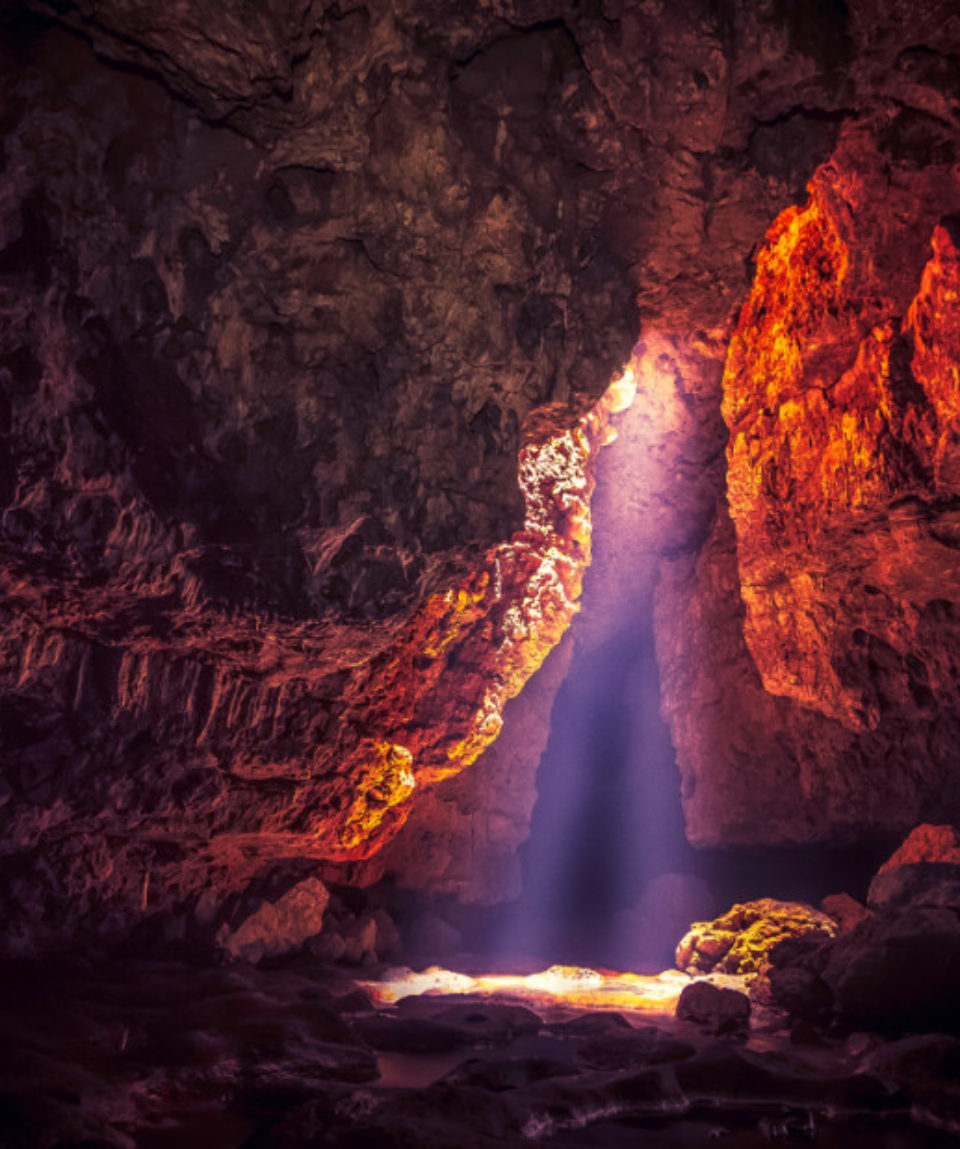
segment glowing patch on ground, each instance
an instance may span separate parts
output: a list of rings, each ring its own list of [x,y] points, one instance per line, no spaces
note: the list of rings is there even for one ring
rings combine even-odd
[[[418,973],[408,969],[395,970],[380,981],[359,983],[377,1005],[391,1005],[403,998],[422,995],[477,995],[507,998],[541,1009],[571,1008],[592,1010],[613,1009],[672,1017],[681,991],[694,980],[678,970],[668,970],[656,975],[608,972],[558,965],[532,975],[485,975],[473,976],[433,967]],[[711,976],[707,979],[715,983],[742,988],[743,978]]]

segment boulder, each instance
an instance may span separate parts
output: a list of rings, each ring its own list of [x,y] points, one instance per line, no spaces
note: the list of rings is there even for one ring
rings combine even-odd
[[[874,915],[849,934],[841,936],[831,945],[822,977],[833,992],[835,1010],[847,1021],[882,1030],[960,1030],[960,1000],[956,991],[960,976],[960,918],[954,910],[939,906],[912,906],[898,911]]]
[[[944,906],[960,909],[960,865],[934,862],[916,862],[900,865],[892,869],[881,869],[871,882],[868,893],[868,902],[872,909],[890,910],[911,905]]]
[[[840,933],[844,933],[854,928],[865,918],[869,915],[869,909],[847,893],[837,893],[823,898],[820,904],[820,909],[837,924]]]
[[[713,921],[693,923],[675,951],[677,967],[691,974],[714,972],[734,974],[757,974],[768,965],[770,951],[786,938],[818,933],[825,940],[837,934],[837,924],[832,918],[804,903],[786,902],[765,898],[737,905]]]
[[[233,930],[225,923],[217,935],[218,942],[231,956],[252,962],[294,951],[321,933],[329,896],[327,889],[319,879],[307,878],[293,886],[274,901],[265,900]]]
[[[676,1014],[678,1019],[695,1023],[713,1034],[737,1036],[745,1035],[749,1028],[750,1010],[750,1000],[746,995],[735,990],[719,987],[705,981],[698,981],[685,988],[681,993],[677,1003]]]
[[[960,866],[960,829],[951,825],[933,825],[924,823],[917,826],[910,832],[902,844],[880,868],[878,875],[901,866],[917,863],[947,863]]]

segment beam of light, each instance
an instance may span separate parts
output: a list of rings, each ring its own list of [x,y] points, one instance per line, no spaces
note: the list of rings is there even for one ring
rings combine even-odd
[[[690,351],[652,332],[605,394],[606,409],[619,413],[597,465],[597,486],[592,503],[594,559],[585,576],[573,663],[554,708],[551,739],[538,771],[539,796],[523,861],[523,891],[515,909],[503,912],[499,930],[484,947],[493,967],[529,971],[533,962],[570,961],[652,972],[666,964],[692,913],[708,915],[712,907],[691,896],[692,880],[682,871],[687,864],[677,777],[669,735],[659,714],[659,684],[652,639],[652,595],[666,541],[687,529],[688,505],[678,493],[678,461],[696,428],[685,390]]]
[[[433,966],[419,973],[408,969],[394,970],[381,981],[366,981],[357,983],[377,1005],[388,1006],[410,996],[473,995],[523,1002],[532,1008],[547,1012],[565,1008],[628,1011],[663,1017],[674,1016],[679,995],[694,979],[678,970],[668,970],[656,975],[641,975],[557,965],[532,975],[468,975]],[[731,976],[698,978],[742,990],[745,979]]]

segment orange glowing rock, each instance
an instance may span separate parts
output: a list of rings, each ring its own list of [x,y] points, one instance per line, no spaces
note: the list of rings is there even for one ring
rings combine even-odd
[[[815,173],[807,205],[788,209],[775,222],[758,257],[755,283],[734,331],[725,370],[723,412],[729,428],[727,500],[736,531],[741,591],[746,610],[745,639],[767,691],[793,699],[855,729],[874,729],[893,700],[889,685],[879,689],[855,652],[875,635],[905,659],[911,648],[914,614],[934,596],[954,600],[960,585],[943,547],[906,528],[906,499],[918,500],[910,521],[934,520],[948,509],[936,500],[960,492],[960,259],[951,229],[937,222],[956,190],[937,173],[891,180],[886,160],[855,127],[846,133],[833,160]],[[884,594],[905,604],[893,611]],[[870,585],[873,602],[859,589]]]
[[[960,829],[950,825],[935,825],[923,824],[914,828],[896,851],[878,870],[878,874],[883,874],[900,866],[921,863],[931,863],[960,865]]]
[[[342,813],[317,820],[316,834],[333,860],[369,858],[404,822],[413,790],[439,782],[471,765],[500,734],[504,703],[516,696],[562,637],[577,611],[583,576],[591,558],[591,500],[596,454],[609,440],[610,416],[627,409],[637,389],[633,369],[627,368],[598,403],[571,422],[569,408],[557,406],[536,411],[529,421],[518,463],[518,481],[527,506],[523,529],[485,555],[477,569],[465,571],[461,580],[430,596],[385,652],[350,688],[359,714],[365,714],[363,740],[336,769],[355,780],[353,795]]]

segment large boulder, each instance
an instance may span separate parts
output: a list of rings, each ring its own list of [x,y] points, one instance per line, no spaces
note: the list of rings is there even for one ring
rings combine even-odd
[[[692,1022],[714,1034],[736,1036],[745,1035],[748,1031],[751,1008],[748,996],[734,989],[716,986],[706,981],[698,981],[684,988],[677,1002],[676,1015],[678,1019]]]
[[[834,1007],[846,1021],[883,1030],[927,1030],[960,1028],[960,997],[956,994],[960,978],[960,915],[948,907],[918,905],[873,916],[832,944],[821,976],[833,993]]]
[[[724,914],[710,922],[695,922],[676,949],[676,966],[688,973],[758,974],[767,967],[771,950],[787,938],[816,934],[825,940],[837,934],[837,924],[832,918],[804,903],[778,901],[769,897],[734,906]]]
[[[218,935],[218,942],[231,956],[254,962],[298,949],[310,939],[320,934],[330,896],[324,884],[317,878],[308,878],[295,885],[274,901],[265,900],[234,929],[224,924]]]

